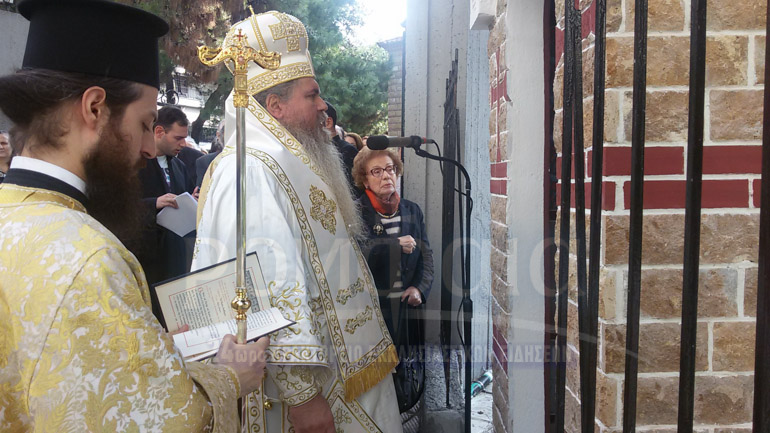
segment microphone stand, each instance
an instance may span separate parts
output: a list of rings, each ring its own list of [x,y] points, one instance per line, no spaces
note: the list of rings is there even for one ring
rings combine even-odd
[[[471,218],[471,183],[469,175],[463,165],[459,162],[446,157],[434,155],[421,149],[419,141],[412,146],[417,155],[423,157],[441,162],[447,162],[457,167],[465,177],[465,224],[466,228],[461,239],[461,249],[464,253],[462,267],[463,277],[461,306],[463,310],[463,318],[464,326],[463,330],[464,362],[465,383],[464,390],[465,409],[464,414],[464,433],[470,433],[471,423],[471,338],[471,322],[473,314],[473,303],[470,297],[470,240]]]

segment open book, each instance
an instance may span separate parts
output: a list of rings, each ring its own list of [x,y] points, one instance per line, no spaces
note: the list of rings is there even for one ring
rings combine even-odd
[[[171,333],[185,324],[189,325],[190,330],[173,336],[175,344],[187,361],[204,359],[215,355],[222,339],[227,334],[236,334],[235,313],[229,305],[235,295],[236,277],[236,260],[232,259],[161,283],[154,287],[168,329]],[[296,323],[284,318],[277,307],[271,307],[265,282],[263,278],[256,253],[251,253],[246,256],[246,292],[252,306],[247,314],[247,339],[251,341]]]

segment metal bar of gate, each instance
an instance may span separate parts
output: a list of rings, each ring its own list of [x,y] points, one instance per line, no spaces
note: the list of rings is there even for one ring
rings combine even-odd
[[[689,433],[693,432],[695,364],[698,303],[699,258],[700,242],[704,115],[706,44],[706,0],[692,0],[691,16],[689,105],[688,120],[687,183],[684,240],[682,311],[679,388],[678,432],[685,432]]]
[[[761,195],[760,226],[758,266],[757,308],[754,391],[753,420],[753,433],[766,432],[770,430],[770,256],[769,252],[770,246],[770,86],[765,85],[764,94]],[[768,66],[770,62],[770,53],[766,52],[765,65],[765,83],[770,83],[770,70]],[[768,18],[766,32],[770,35],[770,20]],[[770,1],[768,1],[767,17],[770,18]]]
[[[557,408],[556,433],[564,432],[566,380],[566,341],[568,292],[570,215],[572,148],[572,137],[573,115],[572,111],[574,82],[571,71],[571,66],[574,61],[574,46],[571,42],[573,37],[570,23],[574,10],[570,2],[565,2],[564,75],[562,140],[562,154],[560,214],[561,218],[559,232],[559,264],[557,310],[558,321],[557,328],[557,365],[556,372]]]
[[[591,188],[591,204],[587,304],[588,324],[587,335],[581,330],[581,348],[580,363],[585,362],[585,374],[581,367],[581,424],[583,433],[593,433],[595,421],[598,318],[601,223],[603,176],[603,155],[605,98],[604,100],[605,84],[606,25],[606,0],[599,0],[596,9],[596,21],[594,55],[594,76],[593,127]]]
[[[647,22],[648,5],[646,0],[635,0],[635,7],[633,95],[632,118],[632,151],[629,259],[627,312],[624,390],[623,433],[635,432],[639,331],[640,296],[643,208],[644,156],[646,99]]]
[[[579,350],[582,355],[587,348],[585,337],[588,333],[590,308],[587,297],[586,253],[585,196],[585,163],[583,117],[582,44],[582,15],[580,10],[574,10],[567,24],[571,27],[572,40],[564,42],[572,44],[574,52],[574,60],[570,72],[573,77],[573,107],[574,112],[573,125],[574,136],[575,196],[575,222],[577,257],[578,325],[579,335]],[[581,396],[587,386],[586,381],[588,374],[586,361],[581,355],[579,363]],[[582,426],[584,433],[587,426],[593,431],[593,421],[589,423],[583,418]],[[581,419],[583,411],[581,407]]]

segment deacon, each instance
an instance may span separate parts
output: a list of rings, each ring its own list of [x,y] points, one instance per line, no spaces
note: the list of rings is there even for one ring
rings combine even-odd
[[[244,42],[255,50],[258,61],[249,65],[248,78],[249,98],[244,125],[237,125],[233,94],[226,100],[226,148],[210,166],[203,182],[199,205],[198,237],[193,270],[236,257],[236,165],[235,144],[239,132],[246,135],[246,252],[256,251],[272,304],[297,324],[273,335],[268,352],[267,376],[261,391],[251,394],[246,401],[249,431],[310,433],[347,432],[402,432],[391,373],[398,360],[378,304],[376,288],[356,240],[363,230],[338,155],[324,127],[327,106],[321,98],[307,47],[308,39],[304,25],[294,17],[274,11],[250,17],[234,26],[229,32],[224,45]]]
[[[0,431],[82,432],[87,431],[197,432],[202,431],[233,432],[239,430],[237,398],[259,388],[264,367],[261,361],[268,339],[247,345],[235,345],[233,336],[226,337],[213,364],[185,363],[151,312],[148,288],[142,268],[119,239],[131,239],[139,201],[138,168],[155,155],[152,126],[155,120],[158,85],[158,38],[169,30],[165,21],[138,9],[102,0],[26,0],[18,4],[18,11],[31,22],[22,70],[0,78],[0,107],[15,125],[10,134],[21,155],[13,160],[0,192]]]

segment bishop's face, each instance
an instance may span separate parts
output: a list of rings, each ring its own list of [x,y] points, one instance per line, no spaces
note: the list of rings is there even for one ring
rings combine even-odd
[[[297,81],[286,101],[281,103],[282,107],[285,111],[279,120],[288,130],[297,129],[301,130],[308,134],[316,134],[318,130],[323,130],[326,117],[325,113],[327,106],[320,95],[320,89],[318,84],[314,78],[305,77],[297,80]]]

